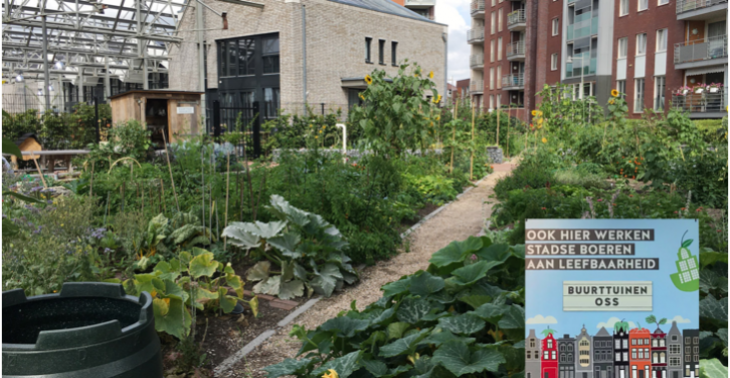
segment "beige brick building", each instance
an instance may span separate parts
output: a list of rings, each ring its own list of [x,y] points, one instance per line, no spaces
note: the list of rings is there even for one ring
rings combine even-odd
[[[291,113],[301,113],[306,102],[318,110],[323,103],[328,110],[340,108],[344,111],[357,100],[357,91],[365,88],[364,76],[376,69],[382,69],[395,76],[402,61],[416,62],[427,72],[432,70],[439,93],[443,93],[445,85],[447,26],[427,19],[389,0],[258,0],[254,3],[232,0],[207,0],[204,10],[204,37],[206,49],[206,94],[209,112],[215,99],[223,106],[246,106],[253,101],[258,101],[262,109],[279,108]],[[196,10],[191,7],[182,15],[178,35],[184,39],[181,43],[170,48],[169,89],[196,91],[200,89],[198,77],[198,48]],[[218,13],[226,13],[228,29],[223,29],[224,20]],[[306,71],[304,67],[305,56],[303,47],[306,51]]]

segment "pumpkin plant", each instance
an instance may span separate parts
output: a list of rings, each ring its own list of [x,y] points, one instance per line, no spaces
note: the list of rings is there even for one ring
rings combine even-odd
[[[292,206],[280,195],[271,195],[269,210],[280,220],[269,222],[233,222],[223,230],[222,237],[226,237],[229,243],[242,248],[251,253],[253,257],[263,259],[247,272],[247,280],[260,282],[252,289],[257,293],[276,295],[282,299],[289,299],[306,294],[310,296],[315,292],[326,297],[331,296],[334,290],[340,290],[345,283],[352,284],[358,280],[357,272],[350,263],[351,259],[342,251],[348,244],[337,229],[318,215],[301,210]]]
[[[146,270],[149,265],[154,262],[153,258],[158,252],[163,253],[168,253],[185,248],[207,245],[216,239],[209,229],[200,225],[199,218],[191,213],[176,213],[171,220],[160,214],[151,219],[148,225],[147,233],[143,234],[139,240],[133,240],[133,244],[137,250],[136,256],[138,260],[135,264],[135,268],[142,270]]]
[[[258,313],[258,298],[255,297],[248,301],[243,299],[244,289],[244,281],[236,274],[230,263],[224,264],[215,260],[212,252],[198,248],[193,248],[192,253],[185,251],[169,261],[161,261],[156,265],[151,273],[139,274],[124,282],[126,293],[132,295],[137,295],[145,290],[152,296],[156,330],[180,338],[189,335],[192,319],[190,309],[205,311],[220,311],[230,314],[238,300],[248,304],[256,317]],[[233,296],[228,294],[229,287],[237,294]]]

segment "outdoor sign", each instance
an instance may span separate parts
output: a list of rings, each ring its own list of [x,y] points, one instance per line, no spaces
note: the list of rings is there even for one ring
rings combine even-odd
[[[177,114],[194,114],[194,107],[177,107]]]
[[[525,313],[525,378],[696,378],[699,374],[699,229],[696,220],[544,220],[526,220],[525,234],[526,294]]]

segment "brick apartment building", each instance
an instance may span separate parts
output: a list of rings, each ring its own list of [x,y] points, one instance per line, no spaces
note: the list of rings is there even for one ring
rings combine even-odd
[[[541,91],[545,84],[553,85],[559,82],[573,86],[573,98],[595,97],[599,104],[605,105],[614,87],[626,95],[631,117],[639,117],[648,108],[662,113],[673,106],[689,112],[692,118],[719,118],[726,114],[727,96],[727,0],[473,0],[471,5],[472,27],[468,34],[468,41],[472,46],[471,66],[472,70],[472,101],[490,109],[512,105],[519,107],[518,116],[526,120],[536,105],[535,93]],[[719,84],[696,93],[699,85]],[[684,86],[689,87],[688,91],[679,91]]]
[[[329,109],[341,109],[346,114],[349,107],[360,102],[359,93],[368,87],[363,78],[377,68],[384,70],[390,75],[396,75],[402,61],[417,62],[426,73],[433,71],[435,84],[440,94],[444,94],[446,83],[446,42],[449,27],[437,23],[389,0],[276,0],[255,3],[229,0],[210,0],[202,9],[204,13],[203,38],[205,42],[205,89],[208,120],[212,118],[212,102],[217,100],[222,108],[247,108],[257,102],[264,119],[274,117],[280,109],[292,113],[302,113],[306,104]],[[189,6],[181,17],[178,34],[184,41],[170,48],[169,89],[200,91],[196,10]],[[227,29],[222,26],[221,13],[226,13]],[[236,119],[223,119],[224,124]]]

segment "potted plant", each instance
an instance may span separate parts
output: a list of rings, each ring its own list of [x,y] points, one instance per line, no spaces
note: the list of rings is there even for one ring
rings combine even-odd
[[[682,86],[676,90],[674,94],[678,96],[685,96],[689,93],[691,89],[687,86]]]
[[[706,90],[706,88],[705,84],[699,83],[701,84],[697,84],[693,89],[693,92],[696,94],[703,94]]]
[[[718,93],[722,87],[722,84],[720,83],[713,83],[707,86],[709,94],[710,93]]]

